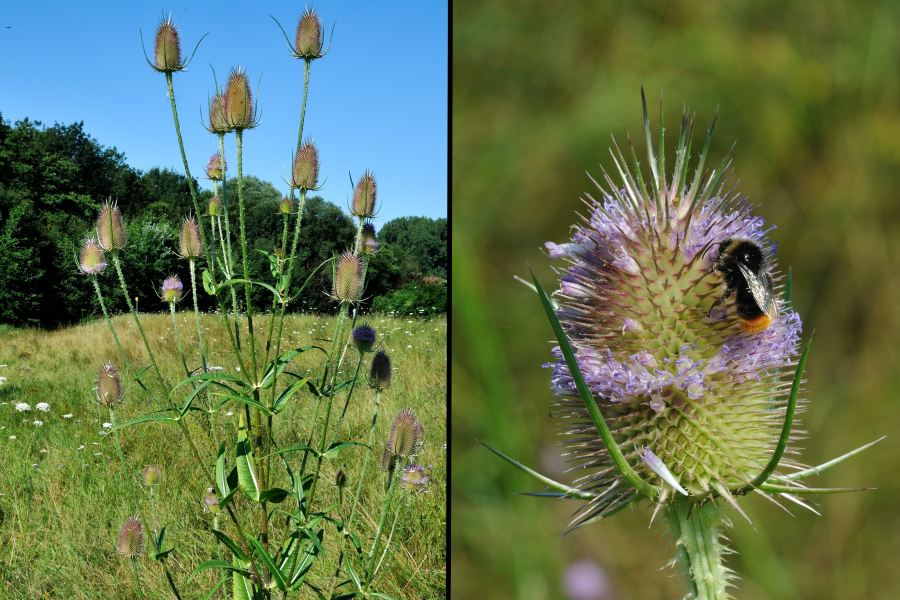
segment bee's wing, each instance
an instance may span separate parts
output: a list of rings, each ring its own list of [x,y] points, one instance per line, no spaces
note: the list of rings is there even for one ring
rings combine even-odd
[[[758,276],[743,264],[738,263],[739,268],[758,307],[768,316],[773,319],[777,314],[777,308],[774,297],[772,281],[768,273],[763,273],[762,277]]]

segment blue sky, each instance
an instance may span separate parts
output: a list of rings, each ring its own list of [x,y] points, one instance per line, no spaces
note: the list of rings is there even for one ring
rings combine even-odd
[[[163,13],[171,13],[180,34],[184,53],[190,52],[203,34],[208,32],[187,71],[175,74],[175,90],[190,168],[203,187],[212,188],[202,176],[207,159],[217,148],[217,138],[201,127],[214,86],[211,66],[222,84],[232,66],[243,65],[253,82],[261,113],[261,126],[244,134],[244,172],[273,183],[284,193],[296,140],[303,79],[303,61],[291,57],[283,35],[269,15],[276,17],[291,38],[305,2],[184,2],[176,4],[118,1],[77,3],[9,2],[0,16],[0,53],[4,58],[0,113],[9,122],[28,117],[48,125],[84,121],[86,131],[105,146],[113,146],[125,153],[128,164],[143,171],[157,165],[183,172],[165,89],[165,78],[147,65],[141,50],[139,29],[151,56],[155,29]],[[345,208],[351,195],[350,174],[356,180],[365,169],[373,170],[378,184],[381,224],[395,217],[410,215],[447,216],[447,150],[448,12],[446,2],[382,2],[344,1],[313,4],[328,32],[334,24],[333,51],[313,63],[304,135],[313,137],[320,150],[322,196]],[[226,137],[226,156],[233,167],[234,140]]]

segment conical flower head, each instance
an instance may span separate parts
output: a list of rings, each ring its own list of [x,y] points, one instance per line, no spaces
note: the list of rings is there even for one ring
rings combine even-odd
[[[303,14],[300,19],[297,26],[295,38],[295,51],[297,56],[301,58],[312,59],[320,58],[324,39],[321,23],[318,16],[312,8],[308,8]]]
[[[142,472],[142,476],[143,482],[146,487],[153,487],[159,484],[162,474],[160,465],[149,465],[144,468]]]
[[[118,553],[126,557],[133,558],[141,554],[143,550],[143,528],[141,522],[135,517],[129,517],[125,522],[119,532],[116,546]]]
[[[97,393],[99,402],[105,406],[110,407],[120,403],[122,398],[122,390],[120,378],[118,370],[112,364],[106,364],[100,367],[97,385]]]
[[[281,200],[279,204],[279,213],[287,215],[292,213],[293,207],[293,203],[290,197],[284,196]]]
[[[179,234],[179,255],[183,258],[196,258],[200,256],[201,252],[201,243],[198,223],[194,217],[188,217],[183,220]]]
[[[247,75],[243,69],[239,67],[231,71],[224,93],[224,107],[225,121],[231,129],[245,129],[255,127],[255,113],[252,95]]]
[[[80,252],[79,263],[80,270],[85,274],[94,275],[102,273],[105,269],[107,265],[104,252],[97,242],[92,237],[84,242]]]
[[[292,167],[292,186],[302,191],[314,190],[317,186],[319,167],[319,161],[317,147],[311,142],[307,141],[297,150]]]
[[[420,465],[412,464],[403,469],[400,475],[400,482],[403,487],[408,490],[418,492],[424,492],[427,488],[430,478],[425,468]]]
[[[367,171],[358,182],[354,190],[351,211],[353,215],[360,217],[373,217],[375,213],[376,201],[376,184],[374,176],[371,172]]]
[[[214,196],[209,200],[207,210],[207,214],[212,217],[220,215],[222,205],[221,200],[218,196]]]
[[[365,324],[358,326],[352,330],[351,336],[352,342],[359,352],[370,352],[375,344],[376,338],[376,330],[369,325]]]
[[[365,254],[371,254],[376,253],[380,245],[377,238],[374,225],[370,222],[366,222],[362,227],[360,241],[360,250]]]
[[[393,460],[408,458],[417,454],[424,440],[424,429],[409,407],[397,415],[393,422],[385,447],[385,455],[390,455]],[[388,469],[388,465],[383,464],[384,469]]]
[[[780,300],[778,275],[769,230],[741,198],[726,191],[723,174],[730,160],[708,173],[703,170],[709,137],[693,174],[688,170],[691,120],[685,119],[675,156],[674,172],[668,182],[662,151],[657,159],[652,147],[648,147],[650,174],[629,170],[617,145],[613,157],[619,183],[607,175],[599,198],[587,197],[588,212],[566,244],[546,244],[551,257],[563,259],[557,313],[587,384],[628,462],[647,481],[701,498],[719,495],[731,500],[731,492],[742,489],[764,470],[778,440],[796,362],[801,318]],[[579,480],[579,487],[599,494],[575,517],[574,527],[635,499],[634,489],[619,474],[582,401],[566,363],[557,346],[551,381],[558,408],[553,415],[565,418],[565,430],[574,463],[593,472]],[[645,106],[646,140],[651,139]]]
[[[206,166],[206,172],[209,179],[219,181],[223,179],[225,166],[224,161],[220,153],[216,152],[211,156]]]
[[[363,288],[362,273],[362,262],[357,254],[348,251],[341,255],[335,269],[333,282],[332,297],[339,302],[346,302],[353,303],[359,301],[362,295]]]
[[[179,35],[170,16],[162,20],[157,28],[155,40],[155,50],[154,54],[155,62],[155,67],[158,71],[167,72],[174,72],[182,69],[181,52]]]
[[[209,130],[214,133],[221,134],[228,133],[233,129],[228,122],[225,111],[225,98],[224,93],[218,93],[210,99],[209,114]]]
[[[121,213],[117,205],[111,201],[107,201],[101,206],[96,223],[97,238],[102,249],[107,251],[114,250],[120,250],[124,248],[126,244],[126,236],[123,218]]]
[[[183,288],[183,284],[177,275],[173,275],[166,278],[163,282],[161,288],[161,296],[165,302],[171,303],[179,301],[182,295]]]
[[[208,488],[203,500],[204,509],[213,514],[220,512],[220,504],[218,498],[213,488]]]
[[[371,363],[369,379],[369,385],[376,390],[383,390],[389,388],[391,383],[392,371],[391,361],[388,354],[383,351],[378,351],[374,356]]]
[[[347,481],[347,477],[343,469],[339,469],[336,474],[335,479],[335,483],[337,487],[342,488],[346,486]]]

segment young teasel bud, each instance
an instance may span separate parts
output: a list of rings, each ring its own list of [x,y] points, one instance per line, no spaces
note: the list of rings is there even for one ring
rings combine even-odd
[[[365,254],[371,254],[376,253],[380,245],[377,239],[374,225],[370,222],[366,222],[362,227],[360,243],[360,250]]]
[[[142,473],[143,482],[146,487],[153,487],[159,484],[162,474],[160,465],[147,465],[143,470]]]
[[[183,220],[179,234],[179,255],[183,258],[196,258],[200,256],[202,250],[201,245],[198,223],[194,217],[188,217]]]
[[[222,134],[230,132],[233,128],[230,126],[226,117],[225,106],[225,98],[223,93],[217,93],[211,98],[209,106],[209,131],[218,134]]]
[[[299,20],[296,31],[294,49],[297,57],[309,60],[320,58],[324,40],[324,36],[320,20],[318,16],[312,8],[307,8]]]
[[[415,464],[411,464],[401,471],[400,482],[402,487],[410,491],[414,491],[420,493],[426,491],[430,478],[425,467]]]
[[[306,141],[298,150],[293,162],[292,169],[292,179],[291,186],[302,191],[307,191],[316,189],[317,185],[319,166],[318,150],[312,142]]]
[[[98,400],[103,406],[112,407],[122,402],[122,389],[120,377],[118,370],[111,364],[108,363],[100,367],[97,383],[97,392]]]
[[[102,273],[105,269],[107,265],[104,252],[98,243],[92,237],[84,242],[80,252],[79,263],[79,268],[84,274],[95,275]]]
[[[343,302],[354,303],[360,300],[363,291],[362,270],[362,262],[357,254],[348,251],[342,254],[335,269],[333,282],[332,297],[339,302]]]
[[[178,302],[182,295],[183,285],[180,279],[177,275],[173,275],[166,278],[163,282],[161,288],[161,295],[163,300],[168,303]]]
[[[420,449],[424,441],[424,428],[409,408],[402,410],[394,420],[388,437],[382,457],[382,469],[391,470],[398,460],[408,459],[416,454]]]
[[[219,216],[222,206],[222,202],[218,196],[213,196],[208,202],[207,213],[209,216],[214,217]]]
[[[293,202],[289,196],[284,196],[280,201],[278,210],[280,214],[290,214],[293,210]]]
[[[338,488],[342,488],[346,486],[347,482],[347,478],[345,473],[343,469],[339,469],[336,474],[335,483]]]
[[[181,70],[183,66],[181,59],[181,53],[179,36],[171,16],[162,19],[157,29],[155,40],[155,51],[154,55],[155,61],[154,67],[159,71],[164,72],[172,72]]]
[[[380,391],[390,387],[392,374],[392,365],[388,354],[383,351],[378,351],[374,356],[371,363],[369,379],[369,386]]]
[[[243,68],[239,67],[231,71],[224,93],[224,108],[225,120],[230,129],[247,129],[255,126],[255,113],[252,95],[247,75]]]
[[[206,172],[209,179],[217,181],[222,181],[224,174],[225,164],[221,154],[217,152],[211,156],[206,166]]]
[[[117,205],[108,200],[101,206],[96,223],[97,238],[102,249],[106,251],[117,251],[123,249],[126,244],[126,236],[124,223],[122,215]]]
[[[353,329],[351,335],[352,342],[359,352],[364,353],[371,351],[376,341],[376,330],[367,324],[363,324]]]
[[[140,521],[137,517],[129,517],[122,526],[118,535],[116,547],[119,554],[129,558],[133,558],[140,555],[143,550],[143,527]]]
[[[209,512],[214,514],[219,512],[220,506],[218,497],[215,493],[214,489],[211,487],[207,489],[204,497],[203,502],[204,509]]]
[[[352,214],[358,217],[373,217],[375,213],[376,201],[376,184],[374,176],[371,172],[367,171],[358,182],[354,190],[351,211]]]

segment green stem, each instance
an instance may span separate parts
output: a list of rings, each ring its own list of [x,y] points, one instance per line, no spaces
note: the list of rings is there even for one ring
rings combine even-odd
[[[116,447],[120,462],[120,465],[123,473],[127,472],[125,465],[124,453],[122,449],[119,431],[116,428],[116,422],[113,407],[109,405],[110,422],[114,435]]]
[[[395,530],[397,524],[400,516],[409,502],[402,498],[395,511],[392,523],[383,551],[379,560],[373,571],[372,580],[377,576],[377,574],[381,567],[390,547]]]
[[[203,373],[208,373],[208,367],[206,351],[202,330],[202,324],[199,310],[196,281],[195,268],[195,261],[192,257],[189,262],[194,310],[196,327],[198,336],[201,362]],[[209,387],[207,386],[205,393],[208,415],[212,416],[212,400],[211,402]],[[212,423],[210,419],[209,426],[209,431],[212,432]]]
[[[243,130],[237,129],[236,134],[237,166],[238,178],[239,219],[243,270],[243,277],[248,282],[244,284],[245,298],[251,359],[253,368],[251,384],[255,386],[258,382],[258,372],[253,323],[253,318],[249,270],[249,255],[247,247],[245,224],[245,209],[243,193],[242,157],[243,150],[242,145]]]
[[[230,225],[230,214],[227,196],[227,167],[225,159],[224,133],[219,133],[219,145],[223,168],[222,191],[222,198],[223,210],[225,218],[225,238],[227,242],[227,252],[226,265],[228,268],[228,276],[233,277],[233,272],[234,258],[231,240]],[[241,350],[240,338],[239,315],[236,290],[234,286],[230,286],[230,291],[234,317],[234,332],[237,350],[239,354]]]
[[[375,555],[381,538],[383,533],[392,500],[397,487],[395,471],[389,472],[389,479],[388,488],[384,502],[377,532],[371,548],[369,554],[366,572],[366,576],[365,589],[367,589],[374,576],[374,567]]]
[[[338,427],[343,420],[348,408],[350,400],[355,389],[359,376],[359,374],[363,360],[363,353],[359,351],[359,357],[355,374],[348,393],[338,423]]]
[[[133,373],[133,369],[131,367],[124,349],[112,324],[102,295],[98,281],[96,276],[90,276],[98,297],[105,320],[112,334],[117,347],[121,354],[126,367],[129,371]]]
[[[363,484],[370,457],[372,453],[372,448],[374,443],[375,429],[381,402],[381,390],[377,390],[375,394],[375,408],[371,422],[368,438],[366,451],[364,455],[363,464],[358,479],[356,489],[351,507],[350,515],[347,521],[347,529],[351,528],[362,489]]]
[[[302,101],[298,135],[297,147],[298,151],[302,144],[302,138],[304,125],[309,83],[311,60],[305,60],[304,83],[304,88]]]
[[[130,561],[132,565],[132,570],[136,586],[140,597],[145,598],[140,582],[137,566],[137,561],[134,557]]]
[[[170,571],[164,560],[163,562],[163,569],[170,587],[174,595],[177,600],[182,600],[181,594],[180,595]]]
[[[676,539],[678,559],[688,579],[690,588],[688,598],[692,600],[723,600],[731,597],[726,591],[729,581],[729,571],[724,565],[723,556],[724,550],[719,529],[722,518],[718,506],[713,502],[698,503],[688,498],[678,497],[667,507],[667,515],[673,535]]]
[[[176,319],[175,304],[174,302],[170,302],[170,311],[176,342],[182,362],[185,373],[187,377],[191,376],[189,368],[187,364],[182,342],[179,331]]]

